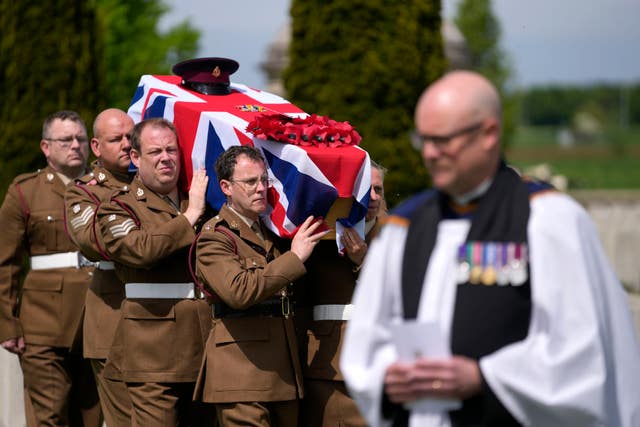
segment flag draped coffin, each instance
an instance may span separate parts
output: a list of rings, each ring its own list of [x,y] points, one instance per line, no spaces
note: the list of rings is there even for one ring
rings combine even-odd
[[[218,211],[226,199],[218,186],[214,166],[215,160],[226,149],[235,145],[252,145],[260,149],[266,161],[269,175],[274,183],[268,190],[269,210],[264,222],[281,237],[291,237],[307,216],[332,217],[329,210],[334,206],[348,206],[347,210],[337,216],[341,226],[354,226],[362,232],[368,204],[371,177],[368,153],[355,145],[331,148],[319,146],[301,146],[257,138],[246,130],[247,124],[261,113],[279,113],[292,117],[306,117],[306,113],[279,96],[235,83],[231,84],[231,93],[227,95],[205,95],[183,88],[179,76],[144,75],[141,79],[127,113],[137,122],[151,117],[163,117],[175,124],[183,156],[181,183],[188,188],[194,168],[205,167],[210,180],[206,201]]]

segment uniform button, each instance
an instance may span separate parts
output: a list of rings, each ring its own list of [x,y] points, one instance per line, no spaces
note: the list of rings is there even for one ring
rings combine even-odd
[[[51,222],[53,221],[53,217],[49,215],[47,217],[47,221]]]
[[[128,190],[128,186],[125,185],[123,188],[124,191],[127,191]]]
[[[255,266],[258,264],[254,261],[253,260],[253,265]]]

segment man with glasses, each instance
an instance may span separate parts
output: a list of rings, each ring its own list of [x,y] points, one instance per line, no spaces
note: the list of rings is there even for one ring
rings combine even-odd
[[[89,364],[79,354],[72,350],[73,341],[80,326],[85,297],[93,269],[92,264],[82,257],[65,233],[64,216],[64,193],[66,183],[85,174],[88,151],[88,139],[84,123],[78,114],[72,111],[60,111],[48,116],[44,122],[40,147],[47,161],[47,167],[34,173],[19,175],[11,184],[0,210],[0,223],[4,229],[0,236],[0,342],[3,348],[20,356],[28,408],[32,407],[34,422],[38,425],[64,426],[75,425],[100,425],[100,408]],[[30,269],[21,283],[24,256],[29,256]]]
[[[110,260],[104,249],[104,242],[97,240],[95,213],[101,203],[109,203],[112,192],[129,187],[133,175],[129,173],[130,159],[130,138],[134,122],[123,110],[111,108],[101,112],[94,120],[91,148],[97,159],[92,166],[92,171],[67,187],[65,195],[67,229],[71,238],[85,256],[97,263],[86,299],[83,323],[83,356],[89,359],[95,376],[102,409],[107,426],[130,426],[131,401],[124,382],[104,378],[103,371],[120,316],[120,307],[124,297],[124,285],[115,274],[114,265]]]
[[[432,178],[434,188],[415,196],[393,211],[381,233],[369,250],[354,297],[355,310],[347,330],[341,365],[349,388],[369,423],[375,426],[387,422],[395,426],[417,425],[492,426],[600,425],[635,426],[640,418],[640,352],[625,292],[605,258],[596,231],[587,213],[573,200],[544,183],[525,179],[504,163],[500,146],[501,112],[499,96],[494,86],[478,73],[457,70],[436,81],[420,96],[415,113],[416,132],[414,138]]]
[[[196,398],[215,404],[219,424],[223,426],[252,425],[297,426],[298,399],[302,397],[302,379],[293,320],[293,307],[290,295],[292,284],[307,272],[304,265],[319,240],[326,232],[316,232],[321,223],[310,217],[301,225],[287,250],[283,242],[262,224],[260,217],[267,209],[267,191],[269,180],[264,160],[258,149],[248,146],[234,146],[222,153],[216,161],[215,168],[221,190],[228,199],[217,216],[205,224],[197,243],[197,276],[210,291],[214,318],[196,391]]]

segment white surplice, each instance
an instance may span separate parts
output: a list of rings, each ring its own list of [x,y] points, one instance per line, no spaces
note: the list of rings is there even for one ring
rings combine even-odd
[[[606,259],[593,223],[583,208],[565,194],[550,192],[533,197],[527,232],[530,256],[532,313],[527,337],[479,359],[482,374],[493,391],[510,413],[523,425],[540,426],[609,426],[640,427],[640,348],[635,332],[626,294]],[[349,390],[372,427],[387,425],[381,414],[384,372],[398,358],[392,342],[390,324],[402,322],[401,268],[407,229],[406,225],[389,222],[371,245],[354,294],[355,311],[348,325],[341,360],[341,367]],[[444,220],[439,224],[437,240],[426,272],[417,320],[438,322],[445,339],[449,342],[456,288],[457,247],[465,241],[471,223],[467,220]],[[414,413],[410,417],[410,426],[446,426],[450,424],[447,413]]]

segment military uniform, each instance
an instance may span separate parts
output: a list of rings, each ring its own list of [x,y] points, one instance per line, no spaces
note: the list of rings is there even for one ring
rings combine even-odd
[[[98,262],[86,297],[83,324],[83,356],[91,361],[99,393],[103,413],[108,426],[129,426],[131,421],[131,402],[124,382],[113,379],[106,379],[102,374],[120,316],[120,306],[125,297],[123,284],[116,275],[113,264],[105,253],[103,240],[95,241],[100,236],[95,227],[95,214],[100,204],[108,201],[115,190],[127,190],[131,180],[128,175],[115,175],[95,163],[92,172],[77,180],[74,185],[68,186],[65,195],[67,229],[72,240],[87,259]]]
[[[86,264],[64,231],[64,198],[65,184],[52,168],[48,167],[37,172],[18,176],[10,186],[0,211],[0,223],[4,229],[0,236],[0,342],[19,336],[25,337],[26,349],[20,358],[26,391],[33,406],[35,417],[40,425],[67,425],[75,412],[76,402],[81,408],[86,422],[99,423],[99,405],[90,369],[80,356],[71,352],[71,347],[80,324],[85,297],[93,268]],[[20,279],[24,256],[30,256],[31,267],[21,286]],[[20,305],[17,297],[21,294]]]
[[[117,275],[125,284],[126,298],[122,305],[121,315],[104,373],[107,378],[121,378],[126,382],[133,404],[132,425],[150,426],[159,425],[177,425],[186,418],[204,349],[204,344],[211,325],[209,304],[199,298],[188,269],[188,250],[195,236],[194,228],[177,208],[146,187],[138,177],[128,187],[115,192],[109,203],[103,203],[97,211],[97,221],[107,254],[114,263]]]
[[[301,333],[307,333],[301,339],[305,392],[305,398],[301,403],[300,426],[366,426],[365,421],[360,414],[355,403],[347,393],[342,374],[339,368],[339,358],[342,346],[343,337],[352,307],[351,302],[357,279],[359,270],[346,255],[342,256],[338,253],[335,240],[321,240],[306,264],[308,272],[304,279],[304,286],[299,288],[299,307],[296,322]],[[365,239],[368,245],[381,227],[377,220]]]
[[[302,377],[292,316],[287,316],[288,298],[281,292],[306,273],[304,265],[293,252],[282,252],[282,241],[265,228],[262,232],[264,240],[225,204],[217,216],[205,224],[197,245],[197,273],[199,280],[215,292],[222,302],[214,304],[215,316],[196,390],[196,398],[215,403],[219,421],[223,425],[254,424],[257,417],[268,417],[273,425],[297,425],[297,399],[302,398]]]

